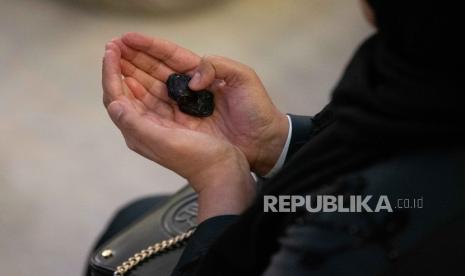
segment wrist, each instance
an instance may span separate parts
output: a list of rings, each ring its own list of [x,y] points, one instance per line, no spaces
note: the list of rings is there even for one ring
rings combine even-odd
[[[210,167],[203,170],[194,176],[188,179],[190,184],[198,194],[198,198],[199,210],[197,219],[199,223],[211,217],[222,215],[228,215],[239,214],[249,207],[255,198],[256,192],[255,182],[251,175],[249,165],[243,154],[239,150],[235,150],[231,155],[220,162],[217,162]]]
[[[252,171],[262,176],[267,174],[274,166],[279,158],[282,151],[285,145],[288,136],[289,128],[289,120],[285,114],[279,113],[279,114],[271,125],[270,130],[268,135],[265,135],[260,144],[259,150],[257,156],[258,156],[252,167]]]
[[[234,183],[229,181],[223,186],[211,187],[203,190],[198,195],[198,211],[197,222],[200,223],[205,220],[212,217],[224,215],[239,215],[251,205],[256,195],[255,183],[250,173],[239,181]],[[236,185],[242,187],[231,187]]]

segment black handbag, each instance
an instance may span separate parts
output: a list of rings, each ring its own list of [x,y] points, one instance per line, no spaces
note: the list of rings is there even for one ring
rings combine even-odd
[[[129,276],[166,276],[171,274],[183,251],[186,242],[195,230],[198,206],[196,194],[191,187],[186,186],[169,198],[160,206],[129,226],[99,248],[90,259],[90,275],[95,276]]]

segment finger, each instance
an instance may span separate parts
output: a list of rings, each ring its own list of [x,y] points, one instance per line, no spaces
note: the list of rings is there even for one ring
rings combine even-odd
[[[122,39],[118,39],[113,42],[120,48],[122,57],[127,60],[135,66],[155,78],[161,80],[165,83],[169,76],[175,72],[165,64],[159,60],[154,58],[153,57],[129,47],[120,40]]]
[[[124,81],[130,91],[131,91],[135,98],[141,101],[143,101],[145,97],[146,97],[151,94],[138,82],[138,81],[131,77],[127,76],[125,76]]]
[[[145,109],[145,107],[143,103],[139,100],[131,89],[130,89],[125,81],[122,81],[122,87],[124,98],[120,98],[118,99],[123,99],[129,103],[134,108],[139,112],[143,112]]]
[[[149,93],[161,100],[169,104],[172,100],[168,97],[167,89],[166,84],[156,79],[149,75],[145,72],[136,67],[132,64],[126,60],[122,59],[121,62],[121,68],[123,76],[127,77],[131,77],[138,81]]]
[[[170,67],[172,70],[183,73],[194,69],[198,64],[200,60],[200,57],[194,53],[175,44],[169,41],[157,38],[153,38],[136,33],[128,33],[122,36],[122,42],[133,48],[143,52],[161,61]]]
[[[135,79],[131,77],[126,77],[125,82],[129,88],[133,93],[137,99],[138,99],[150,110],[158,114],[161,118],[172,119],[173,115],[173,110],[172,106],[152,95]]]
[[[212,85],[218,79],[226,81],[226,85],[234,87],[241,85],[251,80],[256,73],[249,67],[245,65],[227,58],[218,56],[206,56],[201,59],[199,66],[195,70],[194,74],[189,84],[189,87],[194,90],[198,90],[205,89]]]
[[[119,97],[123,92],[121,82],[120,56],[120,52],[118,47],[113,43],[109,42],[106,46],[105,54],[103,59],[102,72],[103,101],[106,106],[112,101]]]

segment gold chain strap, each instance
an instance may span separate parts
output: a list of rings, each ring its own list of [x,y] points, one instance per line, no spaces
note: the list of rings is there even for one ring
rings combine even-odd
[[[135,254],[116,268],[116,271],[112,274],[115,276],[124,276],[128,272],[136,267],[140,263],[149,258],[153,256],[167,251],[176,247],[180,245],[191,237],[195,230],[195,228],[187,231],[171,238],[154,244],[146,248]]]

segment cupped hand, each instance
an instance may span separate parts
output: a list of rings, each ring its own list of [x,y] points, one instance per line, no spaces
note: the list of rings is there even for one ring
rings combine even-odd
[[[202,58],[190,51],[168,41],[149,37],[134,33],[129,33],[110,44],[119,46],[112,51],[121,51],[121,73],[125,78],[122,84],[122,89],[127,98],[131,99],[133,108],[143,113],[160,124],[177,131],[182,130],[184,136],[190,140],[195,138],[203,142],[189,143],[189,147],[202,147],[223,144],[220,148],[224,148],[225,140],[239,149],[245,156],[251,169],[259,174],[264,175],[270,170],[278,158],[287,136],[288,128],[287,117],[274,106],[259,78],[253,70],[247,66],[223,57],[211,56]],[[215,110],[211,117],[199,118],[182,113],[177,107],[175,102],[168,97],[165,83],[169,75],[176,72],[189,74],[193,77],[189,86],[194,90],[209,89],[215,94]],[[128,144],[144,144],[148,143],[139,139]],[[103,100],[108,104],[112,99],[107,98]]]
[[[129,148],[186,178],[199,195],[199,221],[215,215],[240,213],[250,204],[255,194],[255,189],[246,157],[238,148],[220,136],[211,134],[205,131],[199,131],[185,121],[173,119],[177,113],[174,108],[167,103],[149,94],[139,82],[131,78],[122,78],[121,67],[121,55],[120,48],[114,43],[107,44],[103,63],[102,82],[104,93],[103,100],[111,118],[121,131]]]

